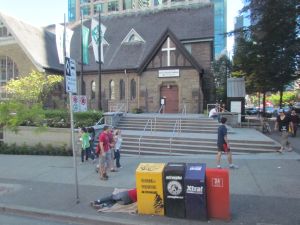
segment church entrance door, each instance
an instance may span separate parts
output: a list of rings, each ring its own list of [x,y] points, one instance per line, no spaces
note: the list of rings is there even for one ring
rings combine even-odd
[[[168,86],[162,86],[161,89],[160,93],[161,99],[166,99],[164,100],[165,104],[165,107],[164,112],[167,113],[178,113],[178,107],[179,103],[178,96],[178,86],[166,85]]]

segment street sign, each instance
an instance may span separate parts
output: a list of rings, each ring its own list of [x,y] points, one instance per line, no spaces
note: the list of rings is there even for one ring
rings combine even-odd
[[[65,57],[65,70],[66,77],[65,75],[66,85],[66,92],[71,93],[77,93],[77,87],[76,68],[76,64],[75,60],[67,57]]]
[[[73,108],[73,112],[83,112],[87,111],[87,97],[84,95],[73,95],[72,98]]]

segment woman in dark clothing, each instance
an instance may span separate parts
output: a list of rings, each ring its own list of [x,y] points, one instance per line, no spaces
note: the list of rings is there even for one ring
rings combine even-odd
[[[277,151],[281,153],[285,150],[290,151],[292,151],[292,149],[288,140],[289,132],[289,128],[293,129],[292,128],[292,126],[291,117],[284,114],[283,109],[280,109],[279,112],[280,113],[277,117],[275,125],[275,130],[279,129],[281,137],[281,148]]]

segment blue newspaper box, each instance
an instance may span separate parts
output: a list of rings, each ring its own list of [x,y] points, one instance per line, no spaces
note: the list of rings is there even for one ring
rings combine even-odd
[[[184,196],[185,198],[184,187],[185,163],[168,163],[165,167],[163,172],[164,182],[163,189],[164,187],[164,195],[165,211],[165,215],[169,217],[181,218],[185,218],[185,203]]]
[[[186,218],[190,219],[201,220],[207,220],[207,214],[206,193],[205,176],[206,164],[194,163],[190,163],[186,165],[185,180],[184,179],[185,190],[185,200],[186,214]]]

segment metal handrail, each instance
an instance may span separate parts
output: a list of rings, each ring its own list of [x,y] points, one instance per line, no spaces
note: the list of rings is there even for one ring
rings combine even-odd
[[[152,119],[148,119],[143,131],[141,135],[140,134],[139,143],[139,154],[140,156],[140,152],[141,140],[144,135],[146,131],[146,129],[150,121],[151,126],[150,129],[152,134]]]
[[[172,134],[169,140],[169,151],[170,155],[172,151],[172,141],[175,135],[176,128],[177,128],[177,132],[178,134],[181,133],[181,117],[178,121],[177,119],[173,128]]]
[[[186,116],[186,104],[184,102],[181,115],[184,116]]]
[[[159,109],[158,113],[161,113],[162,109],[163,109],[164,105],[161,105],[160,109]]]

